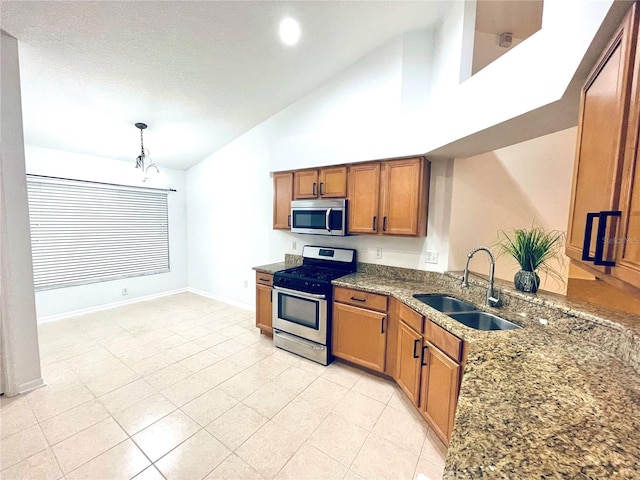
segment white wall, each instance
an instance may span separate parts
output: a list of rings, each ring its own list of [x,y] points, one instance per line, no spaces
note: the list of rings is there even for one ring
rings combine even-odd
[[[490,247],[497,239],[497,231],[531,227],[533,223],[546,229],[566,232],[569,213],[577,128],[573,127],[556,133],[469,158],[454,160],[454,166],[450,237],[450,270],[461,270],[465,267],[466,256],[473,248],[483,245]],[[519,268],[516,262],[507,255],[496,260],[496,277],[511,281]],[[472,259],[471,270],[488,274],[488,262],[482,253]],[[547,282],[542,274],[542,289],[559,293],[566,292],[566,285],[559,284],[550,278]],[[551,263],[562,272],[566,281],[568,270],[568,260],[562,255],[564,261]],[[498,252],[497,248],[492,248],[494,253]]]
[[[269,173],[269,151],[264,127],[257,127],[190,169],[187,173],[187,218],[189,262],[189,287],[225,300],[249,306],[255,304],[255,273],[251,270],[253,266],[283,260],[284,252],[281,247],[277,256],[270,253],[272,217],[272,188]]]
[[[134,158],[129,162],[85,155],[31,146],[26,146],[26,169],[28,174],[33,174],[129,185],[177,189],[168,195],[169,219],[169,238],[170,272],[161,274],[127,278],[90,284],[36,292],[36,307],[39,321],[45,321],[74,312],[98,308],[121,302],[126,302],[145,297],[187,288],[186,193],[186,172],[159,166],[160,174],[151,176],[148,181],[142,184],[140,170],[135,169]],[[127,288],[128,295],[122,296],[122,288]]]
[[[0,73],[1,99],[0,135],[2,139],[0,157],[0,376],[0,390],[10,396],[35,388],[43,384],[41,377],[36,315],[33,288],[33,276],[25,172],[24,147],[19,66],[17,41],[3,32],[0,39],[1,66]]]
[[[242,303],[254,303],[252,265],[281,261],[285,253],[299,253],[303,244],[320,244],[357,248],[362,261],[422,269],[446,270],[464,246],[450,250],[448,241],[454,234],[452,195],[455,171],[450,160],[433,161],[427,238],[414,239],[363,235],[343,238],[305,236],[272,230],[272,182],[267,172],[337,164],[425,153],[462,139],[466,140],[491,126],[511,119],[561,98],[611,4],[610,0],[589,4],[548,0],[545,6],[546,33],[542,30],[460,85],[463,62],[469,60],[463,51],[465,3],[459,0],[453,3],[445,20],[431,31],[411,32],[390,41],[351,66],[306,96],[248,132],[188,171],[188,199],[189,285],[194,288]],[[425,250],[439,251],[439,263],[434,265],[423,263]],[[528,136],[535,137],[539,124],[527,125]],[[374,251],[382,247],[382,259],[375,259]],[[531,180],[542,178],[538,171]],[[566,40],[557,46],[558,37]]]

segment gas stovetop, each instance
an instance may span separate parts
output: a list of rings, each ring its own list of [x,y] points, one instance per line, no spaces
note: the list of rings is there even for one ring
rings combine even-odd
[[[305,246],[303,250],[303,265],[274,273],[274,286],[308,293],[330,295],[331,291],[331,281],[356,271],[356,251],[351,249],[344,249],[327,247]]]

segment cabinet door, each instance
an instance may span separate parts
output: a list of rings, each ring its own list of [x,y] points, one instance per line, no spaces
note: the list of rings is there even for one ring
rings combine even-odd
[[[347,195],[347,167],[345,166],[340,167],[324,168],[320,170],[318,192],[320,197],[325,198],[345,198]]]
[[[586,229],[587,214],[616,210],[619,199],[622,165],[625,147],[624,130],[628,117],[631,81],[631,47],[636,35],[635,5],[629,13],[583,87],[580,108],[579,127],[566,249],[566,254],[571,258],[597,271],[608,272],[610,267],[595,266],[593,262],[582,260]],[[594,257],[597,241],[597,224],[595,224],[590,239],[590,256]],[[604,245],[603,254],[604,260],[612,260],[614,248],[608,242]],[[609,235],[613,236],[617,222],[613,219],[608,226]]]
[[[420,408],[425,417],[441,440],[448,444],[452,430],[459,388],[460,372],[460,365],[450,359],[429,342],[425,342],[423,354],[422,385]]]
[[[282,172],[273,174],[274,184],[273,229],[291,229],[291,205],[293,185],[293,172]]]
[[[318,194],[318,171],[314,169],[315,170],[294,171],[294,199],[304,199],[317,198]]]
[[[272,288],[264,285],[256,284],[256,326],[260,329],[262,333],[267,333],[272,334]]]
[[[402,321],[401,320],[398,325],[397,367],[396,370],[396,380],[398,384],[407,395],[414,405],[418,406],[419,402],[421,365],[422,361],[422,349],[423,343],[422,336]]]
[[[385,364],[386,330],[386,314],[334,302],[333,311],[333,322],[332,353],[336,356],[379,372],[384,372]]]
[[[380,224],[378,216],[379,198],[380,162],[349,166],[348,170],[349,194],[349,205],[348,207],[349,225],[348,229],[349,233],[372,233],[377,234]]]
[[[619,233],[613,240],[616,251],[615,259],[616,263],[611,272],[614,277],[636,288],[640,288],[640,164],[638,158],[640,151],[640,50],[640,45],[636,44],[636,56],[634,61],[631,104],[622,180],[621,197],[619,207],[621,218]],[[640,43],[640,34],[636,42]]]
[[[428,162],[425,166],[422,158],[418,158],[411,159],[382,162],[381,183],[382,196],[381,209],[382,223],[381,228],[382,234],[416,236],[426,236],[426,202],[428,190]]]

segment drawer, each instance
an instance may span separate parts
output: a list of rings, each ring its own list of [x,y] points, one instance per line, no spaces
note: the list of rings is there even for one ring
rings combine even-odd
[[[447,331],[433,322],[428,320],[426,323],[426,331],[425,336],[427,340],[436,346],[451,358],[457,362],[460,362],[462,350],[462,340]]]
[[[398,313],[399,319],[412,328],[418,333],[424,333],[424,317],[410,308],[403,304],[399,302]]]
[[[273,284],[273,274],[262,273],[260,272],[256,272],[256,284],[259,284],[268,286],[272,286]]]
[[[341,287],[334,287],[334,301],[378,311],[383,312],[387,312],[387,296]]]

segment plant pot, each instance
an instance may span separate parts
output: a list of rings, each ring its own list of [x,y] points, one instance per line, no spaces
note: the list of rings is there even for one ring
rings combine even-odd
[[[516,289],[528,293],[535,293],[537,290],[540,283],[540,279],[537,273],[529,271],[521,270],[515,274],[514,279],[514,284]]]

